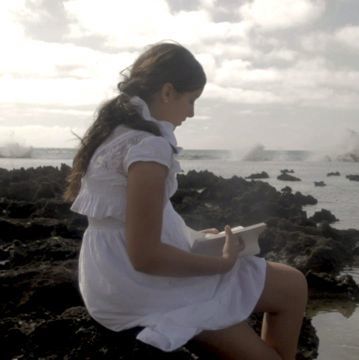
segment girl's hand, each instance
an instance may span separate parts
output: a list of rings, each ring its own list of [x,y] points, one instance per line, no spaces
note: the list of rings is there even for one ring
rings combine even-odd
[[[219,232],[219,230],[215,228],[207,228],[209,229],[200,230],[200,232],[214,234],[218,234]]]
[[[229,266],[231,269],[238,257],[239,252],[243,250],[245,246],[243,241],[240,237],[239,235],[235,235],[233,234],[229,225],[226,225],[225,228],[226,237],[222,252],[222,257],[228,260]]]

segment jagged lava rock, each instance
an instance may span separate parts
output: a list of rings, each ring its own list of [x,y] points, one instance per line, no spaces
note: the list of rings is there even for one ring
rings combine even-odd
[[[60,170],[49,167],[15,171],[0,171],[0,184],[19,184],[18,194],[1,186],[0,251],[0,309],[2,316],[0,320],[0,333],[6,344],[0,348],[1,358],[51,359],[56,358],[141,359],[145,358],[168,359],[210,359],[211,355],[198,349],[192,341],[174,353],[164,353],[135,339],[135,331],[114,333],[104,329],[88,317],[83,305],[77,286],[77,260],[82,234],[87,225],[86,218],[70,212],[67,205],[62,202],[61,197],[69,167],[62,166]],[[207,227],[223,227],[226,223],[247,225],[262,221],[267,222],[268,228],[260,237],[261,252],[268,260],[272,259],[292,264],[303,271],[318,274],[324,271],[338,272],[346,261],[350,261],[359,238],[357,231],[340,232],[322,223],[320,227],[307,218],[301,206],[317,202],[314,198],[287,190],[279,192],[268,184],[260,181],[249,181],[236,177],[224,179],[209,172],[193,172],[179,176],[179,190],[172,199],[177,210],[186,220],[189,225],[197,229]],[[300,353],[307,359],[314,359],[316,349],[314,331],[310,321],[305,320],[311,332],[303,333],[307,343]],[[37,194],[41,199],[33,198],[26,192],[31,190],[30,194]],[[25,193],[20,191],[21,184],[27,184]],[[340,294],[348,290],[343,286],[340,292],[334,291]],[[46,186],[53,181],[57,186]],[[333,256],[340,254],[334,263]],[[45,184],[42,189],[38,187],[40,183]]]
[[[358,174],[355,174],[351,175],[347,175],[346,178],[347,178],[351,181],[359,181],[359,176]]]
[[[264,171],[263,171],[259,173],[255,173],[250,175],[245,178],[247,179],[268,179],[269,177],[268,173]]]
[[[287,173],[282,173],[281,175],[277,176],[278,181],[279,180],[286,181],[301,181],[301,179],[294,176],[290,175]]]

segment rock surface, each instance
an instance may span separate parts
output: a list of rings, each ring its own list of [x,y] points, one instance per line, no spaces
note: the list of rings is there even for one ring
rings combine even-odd
[[[345,177],[351,181],[359,181],[359,176],[358,174],[354,174],[352,175],[348,175]]]
[[[64,183],[69,168],[64,165],[59,169],[48,167],[7,171],[0,168],[0,313],[0,333],[3,344],[0,348],[0,359],[142,359],[146,358],[167,359],[214,359],[213,355],[209,354],[192,341],[173,353],[164,353],[135,339],[138,328],[118,333],[104,329],[88,316],[79,294],[77,282],[77,260],[82,234],[88,224],[85,218],[71,212],[68,205],[61,200]],[[359,232],[354,230],[335,230],[323,221],[318,227],[315,221],[307,217],[301,206],[316,203],[314,198],[295,193],[288,187],[279,192],[265,182],[249,181],[236,177],[224,179],[207,172],[190,171],[187,175],[178,175],[179,189],[172,200],[176,209],[184,218],[189,226],[198,229],[215,226],[221,230],[227,222],[231,225],[245,225],[265,221],[269,227],[260,237],[261,255],[268,259],[290,264],[305,273],[314,297],[327,296],[358,299],[358,288],[350,276],[340,277],[339,273],[343,266],[350,263],[358,252]],[[319,341],[308,317],[303,325],[297,359],[315,359]],[[259,329],[260,320],[257,314],[249,320],[255,329]]]
[[[250,175],[245,178],[247,179],[268,179],[269,177],[268,173],[264,171],[260,172],[262,173],[255,173]]]
[[[290,175],[289,174],[285,172],[278,176],[277,177],[278,180],[287,181],[301,181],[301,179],[297,177]]]

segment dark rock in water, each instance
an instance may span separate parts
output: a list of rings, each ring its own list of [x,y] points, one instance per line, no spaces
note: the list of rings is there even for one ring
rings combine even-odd
[[[291,175],[289,175],[286,173],[282,173],[281,175],[277,176],[278,181],[279,180],[288,181],[301,181],[301,179]]]
[[[347,275],[336,276],[326,273],[317,273],[309,271],[306,276],[310,290],[310,294],[311,298],[332,298],[339,299],[342,297],[349,298],[353,300],[359,299],[359,287],[356,283],[351,275],[345,274]]]
[[[292,169],[282,169],[280,170],[281,174],[294,173],[294,170]]]
[[[323,181],[314,181],[314,185],[317,187],[322,187],[326,186],[326,183]]]
[[[333,222],[339,221],[331,212],[325,209],[321,209],[321,210],[314,213],[309,219],[315,221],[313,222],[319,223],[325,221],[330,224],[331,223],[335,223]]]
[[[359,181],[359,175],[355,174],[353,175],[347,175],[346,178],[347,178],[351,181]]]
[[[340,172],[336,171],[337,172],[331,172],[327,173],[327,177],[334,176],[340,176]]]
[[[320,227],[297,224],[290,220],[275,218],[267,220],[267,229],[263,232],[259,238],[259,243],[261,251],[260,255],[269,260],[283,262],[293,266],[305,273],[309,271],[318,273],[323,272],[337,275],[345,265],[353,261],[353,256],[354,250],[359,243],[359,231],[353,230],[339,230],[331,228],[328,224],[326,228]]]
[[[317,202],[313,197],[303,195],[299,193],[293,194],[284,194],[277,191],[270,185],[264,182],[251,182],[235,176],[230,179],[225,179],[216,177],[212,174],[203,172],[190,172],[186,175],[178,175],[179,190],[171,199],[175,208],[184,218],[187,224],[196,229],[212,227],[214,226],[221,229],[228,223],[232,225],[249,225],[257,222],[261,222],[273,216],[288,218],[296,216],[304,216],[304,211],[300,208],[305,204],[312,204]],[[203,177],[203,181],[199,180],[201,173]],[[193,176],[194,182],[190,181]]]
[[[247,179],[268,179],[269,177],[268,173],[264,171],[260,172],[262,173],[255,173],[250,175],[245,178]]]

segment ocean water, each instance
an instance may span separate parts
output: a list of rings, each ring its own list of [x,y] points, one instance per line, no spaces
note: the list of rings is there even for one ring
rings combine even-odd
[[[348,180],[345,176],[351,174],[359,174],[359,162],[329,161],[325,158],[311,157],[309,152],[299,151],[263,151],[252,158],[257,160],[242,160],[241,156],[232,152],[223,150],[185,150],[179,157],[184,174],[191,170],[207,170],[225,178],[229,178],[235,175],[245,177],[265,170],[271,178],[262,180],[269,183],[279,190],[288,185],[295,191],[299,191],[304,194],[314,196],[318,201],[317,205],[304,207],[305,212],[310,216],[323,208],[331,211],[339,220],[331,226],[342,229],[352,228],[359,229],[359,182]],[[60,166],[61,162],[71,166],[73,157],[75,153],[75,149],[33,149],[31,158],[0,158],[0,168],[10,169],[23,167],[25,168],[43,166]],[[297,182],[292,182],[276,180],[282,169],[294,169],[294,175],[302,180]],[[323,187],[316,187],[313,181],[324,181],[327,185]],[[340,171],[340,176],[327,177],[327,173]]]
[[[245,177],[251,174],[266,171],[271,178],[264,180],[279,190],[288,185],[295,191],[314,196],[318,201],[317,205],[304,207],[309,216],[323,208],[329,210],[340,220],[331,226],[342,229],[352,228],[359,229],[359,182],[349,181],[345,176],[351,174],[359,174],[359,162],[332,161],[327,157],[312,156],[309,152],[293,151],[256,151],[247,156],[245,160],[239,155],[229,151],[207,150],[186,150],[179,157],[183,173],[193,170],[208,170],[219,176],[226,178],[237,176]],[[318,302],[311,302],[307,312],[311,317],[320,340],[318,360],[359,360],[359,304],[352,301],[320,301]],[[76,152],[72,149],[33,149],[31,158],[0,158],[0,168],[4,168],[9,170],[22,167],[26,168],[42,166],[60,166],[62,162],[71,166],[73,157]],[[277,177],[282,169],[294,170],[294,175],[302,180],[298,182],[279,181]],[[343,273],[350,273],[359,285],[359,268],[347,268]],[[314,181],[325,181],[326,187],[314,187]],[[327,173],[340,171],[340,176],[327,177]]]

